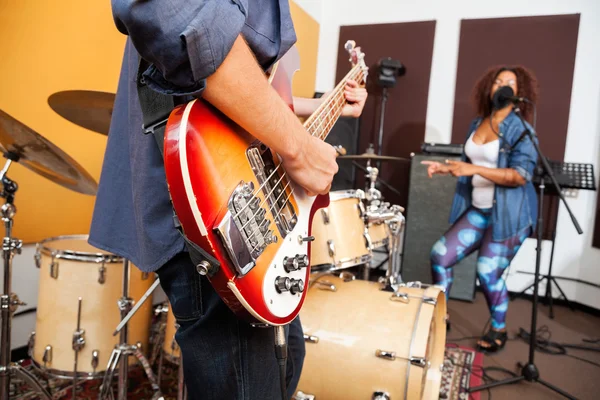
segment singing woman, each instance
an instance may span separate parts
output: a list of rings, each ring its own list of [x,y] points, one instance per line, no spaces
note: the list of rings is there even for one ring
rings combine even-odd
[[[477,113],[468,130],[461,161],[449,161],[445,163],[423,161],[428,167],[428,176],[452,174],[458,178],[450,214],[451,227],[433,246],[431,252],[431,265],[434,282],[445,287],[447,297],[453,281],[453,266],[478,248],[477,274],[480,285],[484,293],[491,317],[491,327],[478,342],[479,351],[496,352],[504,347],[507,339],[506,318],[508,303],[507,289],[503,274],[525,240],[535,228],[537,213],[537,195],[531,181],[537,161],[537,153],[529,135],[525,134],[526,128],[535,136],[532,126],[527,122],[523,123],[516,113],[516,105],[523,119],[531,122],[533,111],[531,104],[506,102],[503,106],[493,102],[495,91],[504,86],[509,86],[517,96],[526,98],[533,102],[537,102],[537,80],[532,72],[521,66],[499,66],[491,69],[481,77],[474,88],[473,98]]]

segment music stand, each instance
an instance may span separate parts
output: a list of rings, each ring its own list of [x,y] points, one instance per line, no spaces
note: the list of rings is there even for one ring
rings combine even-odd
[[[593,164],[559,162],[548,159],[548,163],[557,182],[562,189],[576,189],[596,191]],[[544,298],[549,306],[549,315],[552,320],[554,318],[553,307],[552,284],[554,284],[565,300],[570,309],[574,312],[574,308],[564,292],[552,274],[553,258],[555,245],[556,229],[558,217],[556,217],[554,221],[552,236],[552,244],[548,274],[541,277],[539,282],[547,280]],[[544,180],[548,180],[548,175],[544,173],[543,168],[538,168],[533,178],[532,182],[538,186]],[[553,206],[558,194],[555,187],[550,186],[546,193],[552,197]],[[534,282],[520,292],[510,297],[512,300],[522,295],[528,290],[534,287]],[[534,274],[526,271],[518,271],[518,273],[529,274]]]

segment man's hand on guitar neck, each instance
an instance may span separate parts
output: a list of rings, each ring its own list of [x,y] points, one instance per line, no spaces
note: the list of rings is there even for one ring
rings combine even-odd
[[[349,80],[346,85],[344,92],[346,103],[342,111],[341,116],[358,118],[362,114],[368,95],[367,89],[363,87],[353,80]],[[294,97],[294,107],[296,115],[300,117],[306,118],[312,115],[329,95],[331,91],[325,93],[319,98],[315,99],[300,97]]]
[[[268,146],[281,156],[288,175],[297,183],[306,189],[308,195],[328,194],[334,174],[339,170],[336,161],[336,152],[332,146],[309,134],[295,115],[272,87],[242,37],[238,36],[231,50],[223,62],[212,75],[207,78],[207,84],[202,97],[255,137]]]

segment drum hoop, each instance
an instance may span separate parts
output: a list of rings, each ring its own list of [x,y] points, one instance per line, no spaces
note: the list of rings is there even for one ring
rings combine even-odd
[[[416,332],[419,325],[419,319],[423,304],[427,304],[422,300],[426,297],[425,294],[428,291],[429,287],[425,289],[424,288],[417,312],[415,316],[411,338],[408,357],[409,361],[413,356],[413,347],[415,340],[416,336]],[[405,387],[405,391],[404,398],[408,398],[409,381],[410,377],[411,362],[408,362],[407,365]],[[433,323],[433,315],[431,320],[429,324]],[[428,354],[424,354],[423,357],[426,358]],[[434,285],[429,286],[433,287]]]
[[[359,189],[356,190],[351,189],[347,190],[335,191],[329,193],[330,199],[330,201],[334,201],[346,199],[350,198],[355,199],[364,199],[365,197],[364,191],[363,191]]]
[[[43,366],[38,362],[31,357],[31,360],[35,367],[41,371],[55,378],[62,379],[71,379],[74,377],[74,373],[71,371],[65,371],[48,368]],[[83,372],[77,371],[77,380],[93,380],[101,378],[105,375],[105,371],[102,371],[94,373],[87,372]]]
[[[116,263],[124,261],[122,257],[115,255],[102,253],[98,252],[96,253],[68,250],[62,250],[54,249],[44,246],[45,243],[61,240],[76,240],[78,239],[87,241],[88,235],[82,234],[80,235],[64,235],[47,238],[41,241],[37,245],[37,252],[46,255],[57,258],[83,262],[106,263]]]

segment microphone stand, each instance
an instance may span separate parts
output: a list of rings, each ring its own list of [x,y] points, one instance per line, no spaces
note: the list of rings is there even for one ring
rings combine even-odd
[[[383,140],[384,128],[385,113],[386,105],[388,98],[388,88],[384,86],[382,90],[382,93],[380,115],[378,139],[378,155],[382,155]],[[381,170],[381,161],[377,161],[377,166],[378,170]]]
[[[533,300],[529,346],[529,356],[528,363],[523,366],[521,371],[521,375],[490,383],[471,388],[467,390],[470,393],[507,384],[512,384],[525,380],[539,383],[567,398],[576,400],[576,398],[557,387],[541,379],[539,371],[534,361],[536,342],[536,333],[538,305],[538,291],[543,225],[543,216],[544,176],[549,176],[551,181],[568,212],[578,233],[581,234],[583,232],[565,199],[549,165],[545,157],[542,153],[537,142],[534,140],[534,136],[525,123],[517,106],[514,111],[521,121],[526,131],[527,136],[534,146],[541,161],[542,166],[546,175],[542,175],[540,185],[540,190],[537,233],[536,262],[533,289]]]

